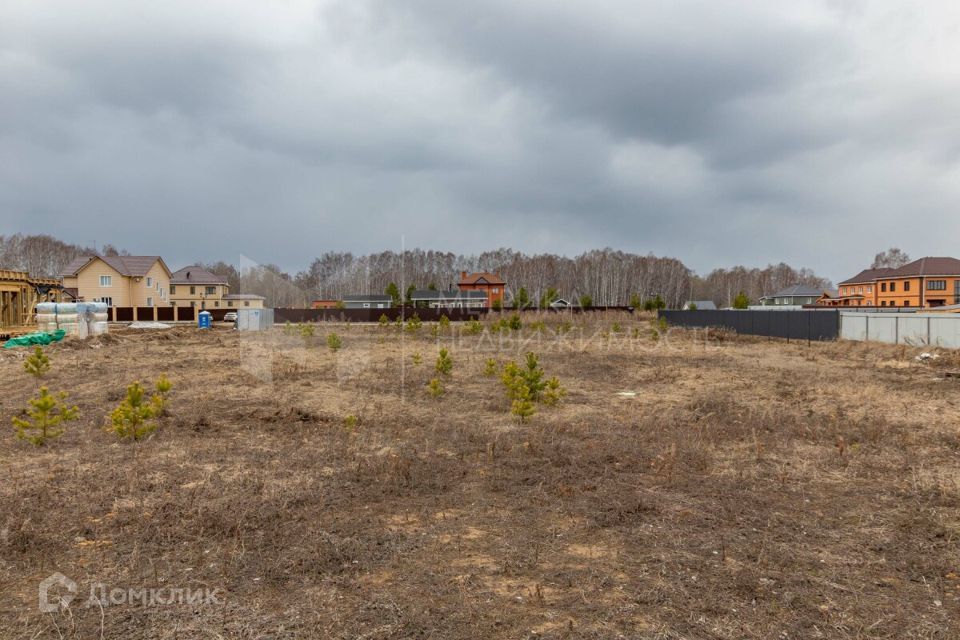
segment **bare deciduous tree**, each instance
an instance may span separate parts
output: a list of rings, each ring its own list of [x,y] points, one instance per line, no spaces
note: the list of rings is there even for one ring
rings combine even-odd
[[[872,269],[883,268],[898,268],[912,261],[909,256],[899,248],[893,247],[886,251],[882,251],[876,255],[871,266]]]

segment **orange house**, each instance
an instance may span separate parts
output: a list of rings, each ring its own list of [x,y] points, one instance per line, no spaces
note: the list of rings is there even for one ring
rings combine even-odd
[[[465,291],[480,290],[485,292],[487,297],[486,304],[487,309],[497,304],[502,305],[504,298],[505,281],[497,274],[487,272],[473,273],[468,274],[465,270],[460,273],[460,280],[457,285],[461,291]]]
[[[948,257],[925,257],[896,269],[876,269],[866,270],[839,285],[838,306],[862,306],[930,308],[960,304],[960,260]]]
[[[869,269],[862,271],[855,276],[838,284],[838,297],[829,303],[833,306],[878,306],[877,287],[876,280],[894,270],[885,268]]]
[[[960,260],[948,257],[925,257],[892,271],[878,280],[880,306],[900,306],[930,308],[956,304],[960,304]]]

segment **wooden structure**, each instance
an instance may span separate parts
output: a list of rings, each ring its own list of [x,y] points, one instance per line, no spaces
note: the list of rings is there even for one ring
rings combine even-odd
[[[26,272],[6,270],[0,270],[0,330],[7,333],[16,328],[22,328],[35,324],[34,309],[39,302],[58,302],[62,299],[63,287],[60,281],[56,279],[30,277]]]

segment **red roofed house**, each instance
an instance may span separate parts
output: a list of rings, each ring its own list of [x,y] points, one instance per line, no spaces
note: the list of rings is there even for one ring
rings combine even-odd
[[[484,291],[487,297],[486,302],[486,308],[503,305],[504,296],[505,281],[497,274],[487,272],[473,273],[462,271],[460,275],[460,280],[457,285],[461,291]]]

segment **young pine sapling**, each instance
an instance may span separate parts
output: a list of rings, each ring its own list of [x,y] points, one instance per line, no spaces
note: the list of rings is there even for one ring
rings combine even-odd
[[[17,438],[26,440],[37,446],[42,446],[49,439],[58,437],[65,431],[59,426],[65,422],[75,420],[79,414],[79,409],[75,406],[70,407],[65,405],[66,393],[60,393],[56,395],[50,394],[46,386],[42,386],[37,397],[29,400],[30,408],[23,413],[24,417],[16,417],[12,419],[13,425],[17,432]]]

